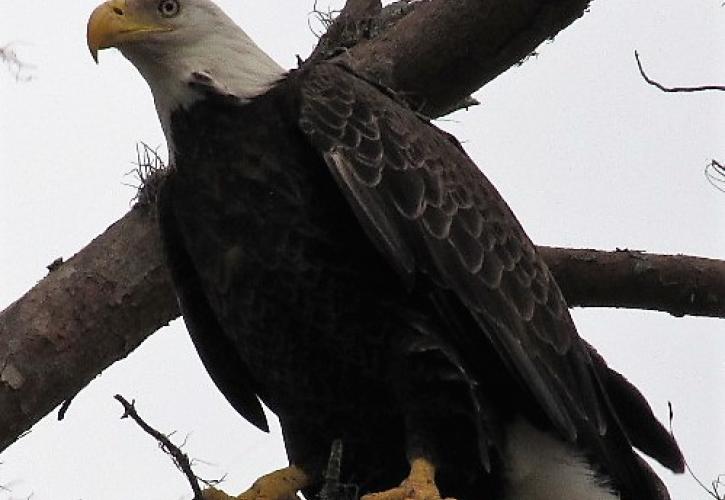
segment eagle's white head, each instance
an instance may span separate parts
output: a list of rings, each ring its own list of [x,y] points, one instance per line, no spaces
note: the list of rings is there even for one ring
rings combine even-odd
[[[243,100],[263,93],[283,76],[284,70],[254,43],[219,7],[209,0],[109,0],[96,8],[90,17],[87,30],[87,42],[93,58],[97,61],[99,50],[111,47],[117,48],[139,71],[150,86],[164,131],[170,144],[169,123],[171,113],[179,107],[186,107],[202,95],[190,86],[189,82],[202,77],[204,82],[223,92],[233,94]]]

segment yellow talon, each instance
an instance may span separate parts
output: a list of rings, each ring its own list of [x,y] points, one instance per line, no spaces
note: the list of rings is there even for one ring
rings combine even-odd
[[[263,476],[256,480],[250,489],[236,497],[230,496],[220,490],[213,488],[204,489],[203,496],[203,500],[298,500],[297,492],[309,484],[309,479],[305,473],[299,468],[295,466],[291,466]]]
[[[411,470],[409,475],[400,486],[386,491],[364,495],[360,500],[442,500],[435,482],[435,467],[428,460],[421,458],[416,458],[411,463]]]
[[[202,496],[203,500],[235,500],[234,497],[229,496],[224,492],[213,487],[209,487],[202,491]]]

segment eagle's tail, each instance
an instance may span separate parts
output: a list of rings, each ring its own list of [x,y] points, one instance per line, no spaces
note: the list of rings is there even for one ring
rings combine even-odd
[[[622,375],[608,366],[604,360],[592,346],[588,347],[598,375],[606,391],[607,395],[625,433],[633,446],[674,472],[681,473],[685,470],[685,461],[682,453],[674,437],[655,417],[650,406],[639,390]]]

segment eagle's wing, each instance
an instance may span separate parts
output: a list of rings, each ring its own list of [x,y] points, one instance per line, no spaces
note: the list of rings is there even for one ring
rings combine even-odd
[[[583,440],[639,498],[668,498],[665,489],[631,448],[632,443],[675,471],[682,470],[682,456],[675,442],[658,422],[638,390],[608,368],[601,358],[578,336],[562,294],[547,267],[504,200],[466,154],[455,139],[429,124],[382,90],[360,78],[343,66],[325,62],[299,72],[299,125],[324,160],[369,237],[406,282],[411,283],[420,272],[436,283],[430,299],[445,309],[452,297],[459,302],[449,310],[468,313],[478,328],[460,328],[447,339],[475,364],[485,356],[475,349],[494,349],[511,376],[538,406],[564,440]],[[635,412],[635,416],[620,413]]]
[[[484,337],[501,358],[513,377],[532,395],[562,436],[569,441],[576,440],[579,423],[585,421],[603,435],[606,425],[590,357],[580,343],[564,299],[551,274],[505,202],[456,141],[342,67],[330,63],[315,65],[300,80],[300,126],[324,159],[371,239],[407,280],[420,271],[428,276],[440,287],[454,292],[481,328],[466,335]]]
[[[201,359],[211,378],[236,411],[254,425],[265,432],[269,430],[264,412],[254,389],[251,376],[232,341],[223,331],[202,287],[200,278],[187,251],[183,236],[179,230],[174,204],[175,173],[171,171],[165,179],[160,191],[157,206],[163,246],[167,264],[171,274],[182,314],[188,330]],[[204,341],[198,341],[203,337]]]

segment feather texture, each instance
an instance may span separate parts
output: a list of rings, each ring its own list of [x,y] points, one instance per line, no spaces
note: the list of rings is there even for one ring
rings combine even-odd
[[[633,443],[671,466],[681,457],[674,441],[662,446],[653,415],[619,419],[619,405],[643,407],[640,392],[612,375],[590,347],[578,337],[563,298],[548,269],[505,202],[454,140],[343,66],[321,63],[292,73],[271,90],[247,102],[230,100],[227,92],[208,87],[203,99],[172,114],[172,129],[177,155],[161,218],[166,251],[190,331],[213,379],[242,415],[260,425],[256,395],[279,416],[291,461],[316,472],[322,468],[333,440],[343,438],[351,475],[364,492],[392,486],[406,473],[406,454],[423,452],[435,455],[442,466],[437,476],[443,492],[463,500],[498,498],[513,487],[510,463],[539,459],[512,457],[511,423],[521,418],[561,449],[576,450],[574,466],[606,480],[623,500],[667,500],[667,491],[631,448]],[[226,359],[213,359],[204,353],[226,351]]]

